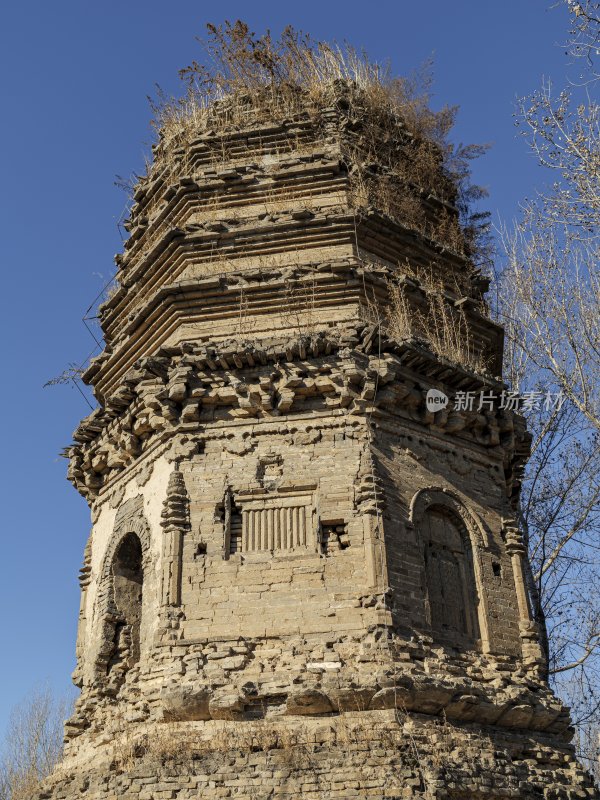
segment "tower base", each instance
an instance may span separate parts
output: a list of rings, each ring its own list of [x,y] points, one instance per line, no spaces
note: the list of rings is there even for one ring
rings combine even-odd
[[[221,720],[136,726],[128,724],[126,734],[101,736],[73,758],[65,758],[36,800],[114,800],[118,797],[136,800],[243,798],[262,800],[269,798],[365,798],[380,800],[423,798],[474,800],[497,800],[503,798],[568,800],[599,797],[593,785],[576,761],[571,744],[539,734],[449,723],[442,718],[391,710],[350,712],[330,717],[276,718],[244,722]]]

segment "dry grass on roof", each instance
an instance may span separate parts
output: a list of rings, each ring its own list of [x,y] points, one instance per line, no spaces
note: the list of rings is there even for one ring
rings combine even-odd
[[[487,216],[473,212],[473,207],[486,193],[470,182],[470,161],[485,151],[485,147],[473,145],[454,147],[449,138],[458,108],[450,105],[435,111],[430,108],[431,84],[430,64],[410,77],[394,76],[389,67],[370,60],[367,54],[352,47],[316,41],[309,36],[288,26],[277,39],[269,32],[259,36],[240,20],[217,26],[208,24],[207,38],[201,41],[205,55],[204,63],[194,61],[180,72],[185,88],[181,97],[170,97],[159,91],[152,104],[154,128],[159,136],[147,171],[150,179],[161,173],[183,175],[189,170],[189,144],[205,135],[211,143],[222,141],[223,161],[227,161],[227,137],[239,130],[278,122],[308,119],[327,130],[323,110],[335,108],[343,141],[343,154],[357,197],[376,207],[385,199],[385,211],[429,235],[433,226],[418,204],[430,196],[453,208],[441,227],[434,225],[434,239],[441,235],[450,249],[480,262],[490,256],[486,248]]]

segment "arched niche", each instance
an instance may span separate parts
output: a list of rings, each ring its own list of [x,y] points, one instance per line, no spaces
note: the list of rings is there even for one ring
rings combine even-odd
[[[416,530],[418,543],[422,554],[426,611],[434,639],[465,649],[489,650],[487,607],[481,577],[481,551],[488,545],[486,531],[478,518],[457,497],[443,489],[430,488],[417,493],[411,502],[410,520]]]
[[[121,684],[128,670],[139,661],[142,645],[144,597],[150,574],[150,537],[148,524],[143,513],[143,499],[141,495],[124,503],[117,512],[114,529],[103,560],[100,574],[97,607],[97,618],[99,622],[100,642],[96,663],[96,677],[101,682]]]
[[[142,545],[136,533],[128,532],[121,540],[113,558],[112,569],[112,598],[116,612],[116,619],[114,623],[113,652],[107,666],[108,671],[117,666],[128,668],[139,661],[140,651],[140,632],[142,615],[143,585],[144,574]]]

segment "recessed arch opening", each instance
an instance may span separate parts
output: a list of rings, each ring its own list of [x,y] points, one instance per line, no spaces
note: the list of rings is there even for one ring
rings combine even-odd
[[[475,647],[481,638],[478,614],[478,601],[471,541],[467,530],[461,518],[446,507],[431,505],[424,510],[419,526],[423,551],[428,616],[434,637],[464,647]]]
[[[117,669],[124,672],[140,660],[140,632],[142,616],[143,583],[144,579],[142,544],[137,534],[130,532],[123,537],[116,550],[111,564],[113,601],[115,613],[114,634],[111,653],[107,666],[107,672]]]

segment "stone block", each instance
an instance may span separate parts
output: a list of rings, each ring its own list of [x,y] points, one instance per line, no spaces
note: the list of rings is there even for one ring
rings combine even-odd
[[[295,691],[288,696],[286,704],[286,713],[289,715],[315,715],[332,712],[333,708],[329,698],[321,691],[314,689],[304,689],[306,690]]]
[[[161,692],[161,698],[163,713],[163,720],[168,721],[183,721],[206,720],[211,718],[209,711],[210,691],[205,688],[181,687],[168,687]]]

